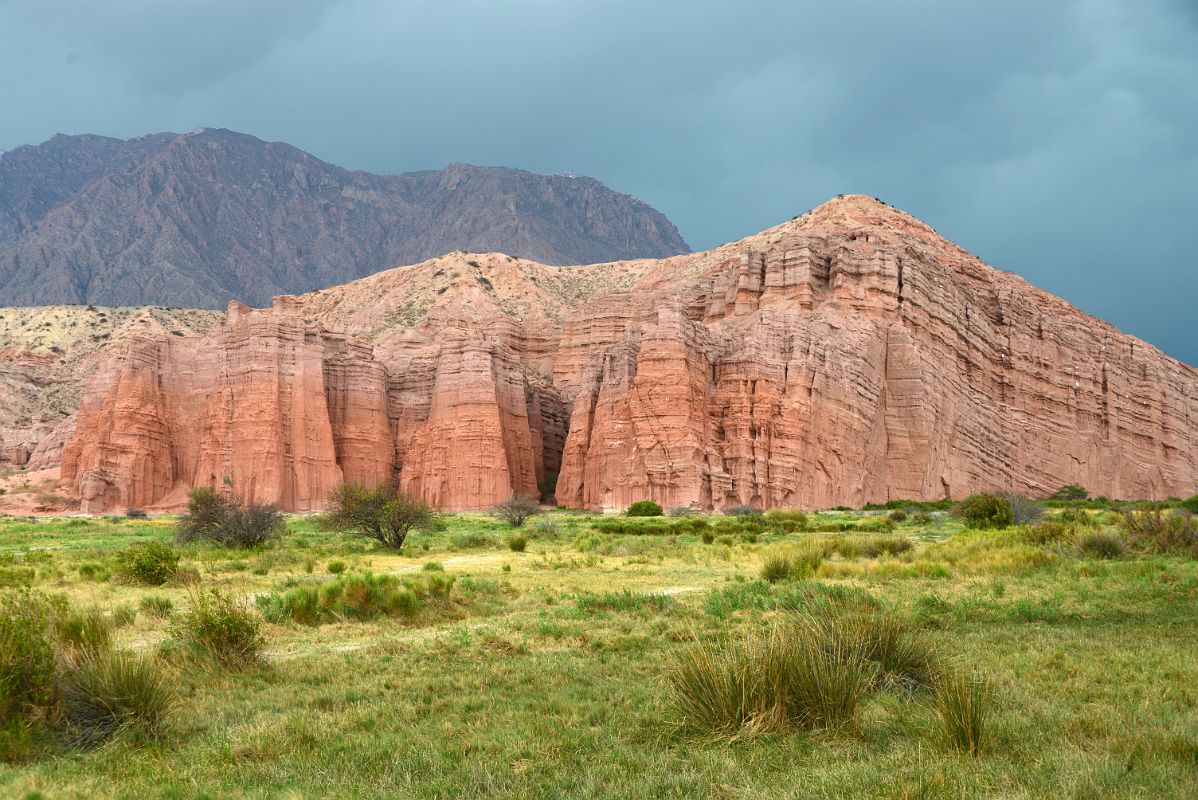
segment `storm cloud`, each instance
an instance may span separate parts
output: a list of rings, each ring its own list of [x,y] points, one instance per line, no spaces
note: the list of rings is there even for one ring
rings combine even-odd
[[[437,167],[453,161],[588,174],[648,201],[671,217],[694,248],[704,248],[766,228],[840,193],[865,192],[911,212],[997,267],[1013,271],[1191,363],[1198,363],[1193,309],[1198,277],[1194,246],[1198,212],[1198,0],[1008,0],[999,4],[950,0],[725,3],[669,0],[425,0],[256,0],[109,0],[105,3],[0,0],[0,149],[39,142],[58,132],[130,136],[202,126],[225,127],[291,143],[340,165],[385,173]]]

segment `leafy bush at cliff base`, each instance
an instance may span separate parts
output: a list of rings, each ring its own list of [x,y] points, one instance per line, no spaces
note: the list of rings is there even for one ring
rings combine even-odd
[[[526,495],[516,497],[496,505],[492,511],[495,516],[514,528],[522,527],[529,518],[541,513],[540,507],[535,498]]]
[[[1014,514],[1009,501],[1000,495],[985,493],[979,493],[970,496],[962,502],[959,511],[960,515],[970,527],[983,529],[996,528],[1006,528],[1015,522]]]
[[[174,578],[178,571],[179,556],[170,546],[158,541],[134,543],[117,554],[117,575],[120,580],[129,583],[138,583],[151,586],[159,586]]]
[[[1193,514],[1198,514],[1198,493],[1180,502],[1181,507]]]
[[[330,509],[324,519],[326,525],[335,530],[376,540],[386,547],[400,549],[412,529],[428,529],[435,523],[436,515],[428,505],[399,491],[392,482],[384,482],[373,488],[350,483],[339,484],[332,492],[329,499]]]
[[[1067,501],[1083,501],[1089,499],[1089,491],[1084,487],[1077,484],[1068,484],[1061,487],[1052,494],[1049,499]]]
[[[207,540],[229,547],[252,548],[282,534],[285,529],[285,519],[274,507],[255,504],[243,506],[234,499],[222,496],[209,487],[197,487],[188,493],[188,512],[181,517],[176,528],[177,539],[182,543],[198,540]]]
[[[651,500],[642,500],[634,502],[630,505],[627,511],[627,516],[640,517],[655,517],[663,515],[663,509],[661,505]]]

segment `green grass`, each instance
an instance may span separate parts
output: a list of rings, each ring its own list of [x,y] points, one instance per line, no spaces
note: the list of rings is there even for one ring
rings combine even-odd
[[[196,669],[174,658],[165,666],[179,697],[152,737],[133,724],[102,747],[84,752],[51,744],[19,763],[0,764],[0,798],[39,792],[46,798],[505,797],[1187,798],[1198,782],[1198,562],[1183,554],[1149,554],[1133,549],[1114,559],[1088,557],[1076,548],[1010,531],[962,531],[960,521],[942,517],[873,535],[863,514],[808,514],[808,529],[746,531],[740,521],[714,517],[657,535],[597,530],[590,514],[558,513],[539,518],[523,553],[510,551],[505,534],[486,515],[449,515],[445,532],[415,532],[399,553],[377,549],[366,541],[320,531],[309,517],[290,517],[288,535],[250,554],[207,544],[177,545],[180,573],[199,574],[198,586],[177,580],[153,587],[115,581],[116,552],[139,541],[173,542],[170,520],[0,520],[0,570],[20,571],[38,591],[66,596],[74,608],[112,615],[119,606],[145,609],[109,635],[118,651],[149,657],[188,619],[197,593],[215,589],[259,614],[253,598],[326,587],[366,574],[410,582],[440,575],[455,582],[435,614],[333,614],[319,626],[260,620],[261,652],[254,669]],[[679,731],[668,676],[680,648],[747,641],[780,621],[821,619],[828,613],[859,620],[876,673],[875,689],[857,705],[853,724],[740,739],[694,737]],[[941,667],[929,652],[986,679],[992,698],[977,759],[963,754],[949,736],[930,676]],[[757,577],[770,552],[824,554],[771,584]],[[324,569],[333,560],[345,564],[340,576]],[[705,529],[728,541],[703,542]]]

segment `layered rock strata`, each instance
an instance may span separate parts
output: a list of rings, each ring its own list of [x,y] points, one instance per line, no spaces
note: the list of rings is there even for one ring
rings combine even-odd
[[[397,479],[406,490],[444,508],[481,508],[516,494],[543,493],[570,507],[621,508],[638,499],[710,509],[736,505],[821,507],[898,499],[958,498],[976,490],[1008,490],[1040,495],[1068,482],[1117,498],[1186,495],[1198,488],[1198,372],[1019,279],[984,264],[911,217],[869,198],[849,195],[743,241],[688,256],[557,269],[498,255],[456,254],[296,298],[280,298],[269,311],[233,306],[223,327],[208,335],[139,340],[92,381],[62,465],[88,510],[178,502],[189,485],[227,483],[239,496],[296,510],[317,508],[334,482]]]

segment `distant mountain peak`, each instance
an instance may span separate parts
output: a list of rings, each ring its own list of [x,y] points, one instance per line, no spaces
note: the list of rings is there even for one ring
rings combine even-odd
[[[302,293],[453,251],[498,251],[551,264],[575,264],[686,253],[690,249],[669,220],[646,204],[594,180],[545,175],[504,167],[482,167],[456,162],[442,169],[401,175],[376,175],[331,165],[295,147],[222,128],[199,127],[185,133],[158,133],[127,140],[88,134],[57,134],[42,145],[18,147],[0,159],[0,304],[92,303],[110,305],[156,304],[221,309],[230,299],[265,306],[273,295]]]

